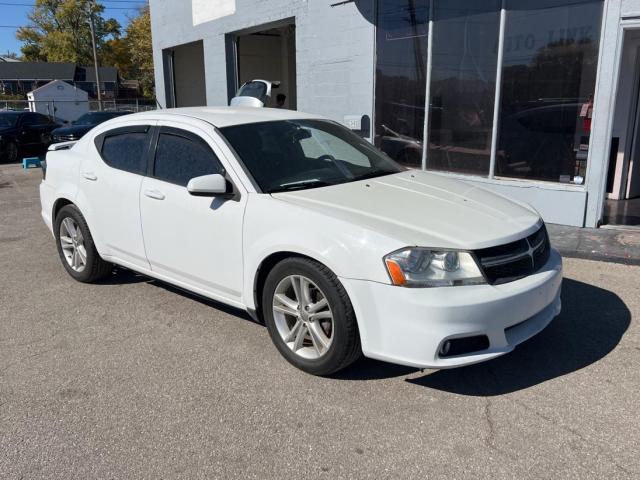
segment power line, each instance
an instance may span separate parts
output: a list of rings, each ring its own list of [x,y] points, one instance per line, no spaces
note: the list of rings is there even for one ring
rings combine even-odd
[[[99,3],[135,3],[137,6],[125,7],[103,7],[106,9],[111,10],[115,9],[120,10],[136,10],[141,7],[148,5],[148,0],[104,0]],[[16,6],[33,7],[37,5],[32,4],[9,2],[0,2],[0,6]],[[14,29],[27,28],[31,28],[34,26],[24,25],[0,25],[0,29]]]
[[[140,3],[136,6],[126,7],[111,7],[109,6],[103,8],[106,10],[136,10],[140,7],[146,5],[146,4]],[[0,2],[1,7],[2,6],[11,6],[30,7],[34,7],[37,5],[35,4],[18,3]]]

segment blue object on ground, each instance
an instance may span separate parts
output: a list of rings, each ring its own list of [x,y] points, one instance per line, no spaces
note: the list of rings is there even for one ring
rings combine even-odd
[[[39,158],[37,157],[29,157],[23,159],[22,164],[23,169],[29,169],[27,168],[35,167],[40,168],[41,166],[41,162]]]

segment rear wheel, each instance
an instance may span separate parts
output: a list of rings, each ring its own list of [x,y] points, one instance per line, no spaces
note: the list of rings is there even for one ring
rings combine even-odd
[[[92,237],[85,219],[76,207],[72,205],[67,205],[58,212],[55,220],[54,229],[59,255],[64,267],[71,276],[78,281],[88,283],[95,282],[106,277],[112,273],[113,265],[100,257],[95,247]]]
[[[9,141],[5,146],[5,151],[3,156],[3,160],[8,163],[14,163],[18,161],[18,148],[15,142]]]
[[[282,355],[292,364],[302,370],[315,375],[328,375],[344,368],[355,361],[361,355],[360,342],[355,315],[350,301],[346,292],[333,272],[324,266],[310,259],[298,258],[291,258],[282,261],[274,267],[266,279],[262,301],[263,316],[272,340]]]

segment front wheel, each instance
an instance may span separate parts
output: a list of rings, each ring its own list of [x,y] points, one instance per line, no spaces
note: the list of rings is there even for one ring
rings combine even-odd
[[[91,283],[103,279],[113,272],[113,265],[103,260],[97,251],[86,221],[78,209],[72,205],[67,205],[60,210],[55,218],[54,229],[58,252],[64,267],[71,277],[83,283]]]
[[[329,269],[315,261],[303,258],[289,258],[277,264],[268,275],[263,291],[262,303],[263,317],[272,340],[282,355],[292,364],[303,371],[316,375],[328,375],[346,367],[355,361],[361,354],[360,342],[355,314],[347,294],[336,276]]]

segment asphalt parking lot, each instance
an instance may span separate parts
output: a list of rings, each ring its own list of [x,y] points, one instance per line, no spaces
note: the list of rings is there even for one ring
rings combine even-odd
[[[335,378],[315,378],[293,368],[280,357],[263,328],[241,312],[185,294],[148,278],[122,270],[100,286],[75,283],[60,266],[54,243],[39,215],[39,170],[24,171],[17,165],[0,165],[0,479],[179,478],[361,478],[534,479],[639,478],[640,474],[640,267],[570,259],[566,259],[562,314],[549,328],[508,355],[488,363],[456,370],[421,371],[363,359]]]

